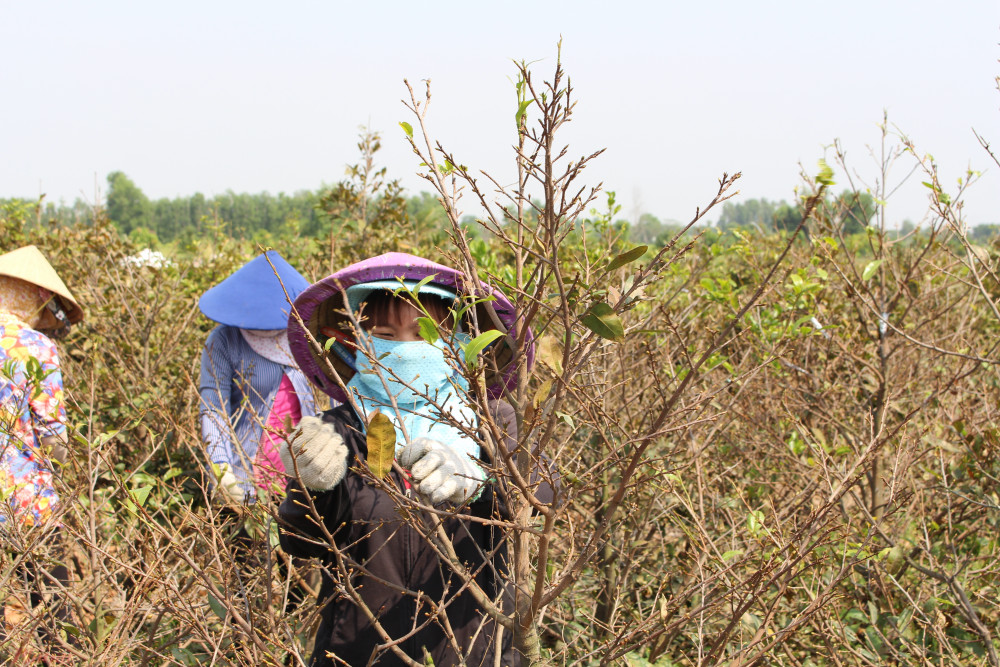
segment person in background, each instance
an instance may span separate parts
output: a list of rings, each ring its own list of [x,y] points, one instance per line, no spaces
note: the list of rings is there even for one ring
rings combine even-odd
[[[219,324],[208,336],[202,354],[199,385],[201,431],[210,468],[214,502],[225,507],[224,514],[242,516],[243,510],[261,497],[275,499],[283,495],[285,484],[284,469],[277,451],[278,444],[302,417],[315,414],[313,391],[289,351],[286,329],[291,301],[309,285],[308,281],[274,250],[258,256],[202,295],[198,304],[203,315]],[[249,575],[261,560],[259,542],[247,532],[242,521],[232,540],[239,576]]]
[[[33,611],[44,603],[48,618],[39,624],[47,644],[60,644],[53,632],[53,619],[66,620],[69,612],[59,592],[68,583],[68,570],[62,561],[57,510],[61,501],[53,480],[67,457],[67,422],[61,367],[53,339],[68,332],[70,325],[82,321],[84,314],[75,298],[37,247],[28,246],[0,255],[0,544],[15,563],[10,576],[20,581],[0,580],[0,588],[9,593],[3,601],[1,635],[6,635],[23,660],[31,639],[14,633],[17,627],[31,626]]]

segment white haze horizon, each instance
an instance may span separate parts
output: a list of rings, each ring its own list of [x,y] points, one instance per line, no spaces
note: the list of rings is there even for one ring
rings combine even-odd
[[[928,1],[867,3],[851,0],[834,8],[783,1],[674,7],[626,0],[612,5],[587,1],[539,3],[526,13],[503,4],[443,2],[421,8],[400,1],[344,7],[330,3],[195,3],[61,2],[0,5],[0,89],[7,100],[0,115],[0,198],[46,196],[48,201],[70,203],[105,195],[107,173],[122,170],[152,200],[182,196],[314,190],[344,178],[345,166],[356,161],[359,125],[382,133],[383,147],[377,158],[411,195],[429,189],[397,123],[412,120],[402,103],[407,78],[419,91],[428,78],[434,94],[428,122],[435,137],[474,171],[486,170],[502,183],[513,181],[513,59],[532,61],[535,80],[548,79],[554,67],[557,41],[578,102],[575,117],[562,136],[573,157],[607,149],[585,172],[584,182],[616,191],[626,220],[648,212],[663,220],[688,221],[713,195],[723,172],[743,172],[735,202],[756,198],[793,201],[800,168],[815,175],[819,158],[834,163],[830,145],[838,138],[846,149],[852,172],[836,168],[837,192],[853,183],[874,188],[878,174],[869,147],[877,152],[883,114],[925,154],[932,154],[950,191],[969,168],[984,172],[965,198],[968,225],[1000,222],[1000,172],[972,132],[1000,146],[1000,64],[1000,3],[978,0],[947,8]],[[916,172],[889,200],[885,214],[890,225],[924,220],[929,192]],[[912,156],[902,155],[889,178],[891,188],[911,170]],[[466,213],[478,213],[469,197]]]

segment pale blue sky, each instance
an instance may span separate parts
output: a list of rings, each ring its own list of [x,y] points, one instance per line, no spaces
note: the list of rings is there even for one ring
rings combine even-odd
[[[1000,97],[993,77],[1000,73],[1000,1],[944,3],[921,0],[814,3],[783,1],[692,3],[643,2],[413,3],[391,2],[19,2],[0,0],[0,197],[48,195],[51,200],[93,199],[109,171],[123,170],[152,198],[183,195],[311,189],[343,178],[345,164],[356,159],[357,126],[367,123],[383,133],[382,163],[412,192],[425,188],[414,174],[418,163],[401,137],[403,80],[431,79],[434,96],[430,121],[436,136],[468,166],[511,178],[513,128],[512,59],[537,60],[536,77],[551,73],[558,37],[563,36],[563,59],[577,92],[577,116],[563,137],[577,154],[608,148],[587,172],[589,181],[617,190],[625,215],[646,210],[662,218],[687,219],[710,197],[722,172],[743,171],[742,197],[792,198],[801,162],[812,173],[829,142],[841,138],[859,175],[876,178],[865,145],[878,142],[882,111],[938,162],[949,184],[969,166],[989,170],[967,198],[969,222],[1000,222],[1000,177],[972,135],[973,127],[1000,147]],[[926,192],[917,179],[889,202],[889,220],[922,217]]]

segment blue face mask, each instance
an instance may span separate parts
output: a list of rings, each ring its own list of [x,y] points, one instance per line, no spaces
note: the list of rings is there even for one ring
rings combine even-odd
[[[399,402],[411,403],[426,402],[426,397],[434,399],[435,394],[449,387],[452,381],[464,382],[464,378],[449,365],[445,357],[445,344],[440,338],[434,345],[424,341],[404,342],[386,340],[368,336],[366,342],[379,364],[392,372],[379,371],[378,366],[360,351],[357,355],[357,378],[371,397],[386,397],[391,394]]]
[[[455,420],[474,430],[478,423],[475,413],[465,402],[469,384],[453,362],[449,363],[446,343],[440,339],[434,345],[424,341],[400,342],[365,336],[361,343],[364,348],[371,351],[371,358],[359,350],[356,359],[357,371],[347,386],[354,396],[362,412],[361,417],[367,422],[376,410],[390,417],[397,428],[397,453],[405,444],[401,425],[411,440],[421,437],[434,439],[475,457],[479,457],[479,446],[448,421]],[[456,334],[456,349],[463,334]],[[392,405],[392,398],[397,403],[398,415]],[[442,418],[442,412],[447,413],[448,418]]]

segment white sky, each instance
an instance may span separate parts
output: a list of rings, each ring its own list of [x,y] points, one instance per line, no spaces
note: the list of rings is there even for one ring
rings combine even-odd
[[[60,2],[0,0],[0,197],[48,195],[49,200],[93,199],[110,171],[124,170],[150,198],[226,192],[291,192],[341,180],[346,163],[355,161],[358,126],[366,123],[383,134],[382,164],[413,193],[426,188],[415,175],[418,161],[402,139],[404,80],[432,79],[431,129],[466,165],[511,178],[514,104],[511,59],[537,60],[535,77],[549,76],[561,33],[564,59],[579,101],[576,118],[564,135],[574,156],[606,146],[607,152],[587,171],[589,180],[617,191],[626,217],[642,211],[685,221],[710,198],[723,171],[742,171],[741,198],[792,199],[800,162],[813,174],[826,145],[840,137],[858,173],[873,181],[875,171],[865,145],[877,143],[882,112],[937,161],[949,186],[970,166],[987,172],[966,198],[969,223],[1000,222],[1000,175],[972,134],[973,127],[1000,148],[1000,98],[994,78],[1000,71],[1000,1],[980,0],[946,3],[925,0],[845,0],[839,3],[759,2],[441,2]],[[888,220],[921,219],[927,192],[918,178],[889,201]]]

